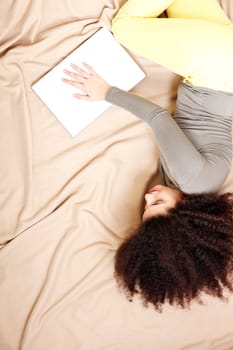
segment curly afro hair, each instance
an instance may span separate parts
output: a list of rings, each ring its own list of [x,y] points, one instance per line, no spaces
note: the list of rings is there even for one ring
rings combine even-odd
[[[124,290],[130,301],[136,293],[140,294],[145,305],[153,304],[157,310],[161,311],[165,302],[185,308],[190,306],[190,302],[195,299],[201,303],[201,292],[224,299],[224,289],[233,291],[232,283],[233,257],[233,193],[226,193],[221,195],[211,194],[204,194],[196,195],[184,194],[184,199],[165,216],[159,216],[152,218],[141,224],[131,237],[122,244],[117,251],[115,259],[115,276],[120,288]]]

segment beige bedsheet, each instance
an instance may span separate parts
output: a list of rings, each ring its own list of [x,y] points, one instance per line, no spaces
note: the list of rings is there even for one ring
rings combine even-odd
[[[71,138],[31,90],[31,85],[101,26],[110,27],[112,17],[119,7],[119,0],[9,0],[0,2],[0,134],[0,177],[0,274],[0,350],[192,350],[196,349],[227,350],[233,349],[233,297],[226,303],[206,297],[204,307],[193,302],[191,310],[179,310],[166,305],[161,315],[150,307],[145,309],[137,297],[132,304],[118,291],[113,275],[113,261],[115,251],[133,225],[139,223],[144,191],[149,183],[157,181],[158,150],[152,132],[148,126],[130,114],[116,107],[112,107],[75,138]],[[165,69],[140,57],[133,56],[149,76],[134,90],[173,111],[175,101],[175,89],[179,79]],[[233,168],[222,190],[233,191]],[[233,19],[232,0],[224,0],[221,4]]]

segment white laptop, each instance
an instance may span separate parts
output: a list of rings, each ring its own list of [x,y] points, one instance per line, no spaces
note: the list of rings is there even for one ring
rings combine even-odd
[[[130,56],[123,47],[119,44],[110,31],[105,28],[101,28],[93,35],[76,49],[32,86],[33,90],[44,103],[57,119],[65,128],[69,132],[71,136],[75,136],[112,105],[105,101],[81,101],[73,97],[73,93],[78,92],[78,89],[64,83],[61,78],[67,77],[63,71],[65,69],[71,70],[70,62],[82,67],[82,61],[88,64],[105,80],[111,85],[122,89],[128,91],[143,79],[146,75]]]

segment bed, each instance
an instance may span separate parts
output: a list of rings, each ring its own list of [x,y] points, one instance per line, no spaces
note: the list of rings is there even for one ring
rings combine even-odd
[[[147,125],[129,113],[117,107],[113,106],[81,133],[72,138],[53,116],[32,91],[31,85],[103,25],[111,30],[111,20],[120,5],[119,0],[49,0],[44,1],[12,0],[0,3],[0,131],[1,182],[0,187],[0,350],[219,350],[233,350],[233,296],[229,296],[228,303],[204,295],[204,305],[193,302],[189,311],[165,305],[161,314],[150,307],[144,307],[137,296],[131,303],[118,288],[114,276],[114,254],[119,245],[140,220],[144,191],[150,184],[159,182],[158,167],[159,153],[153,133]],[[135,87],[134,91],[167,108],[172,112],[175,105],[176,89],[179,78],[164,68],[129,52],[146,73],[148,77]],[[233,191],[233,168],[220,191]],[[233,4],[231,0],[222,0],[221,4],[228,15],[233,19]]]

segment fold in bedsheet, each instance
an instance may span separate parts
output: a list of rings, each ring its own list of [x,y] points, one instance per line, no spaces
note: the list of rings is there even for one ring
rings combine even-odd
[[[1,178],[0,185],[0,272],[0,350],[82,350],[179,350],[184,349],[197,350],[225,350],[233,348],[233,297],[226,303],[205,296],[205,307],[194,302],[190,310],[181,310],[166,306],[162,314],[157,313],[150,307],[145,309],[137,297],[131,304],[118,289],[113,276],[114,254],[120,243],[140,220],[144,192],[150,183],[158,181],[158,149],[152,132],[148,126],[129,113],[113,106],[85,130],[73,139],[30,89],[32,84],[103,25],[111,29],[111,19],[119,7],[119,0],[48,0],[44,1],[11,0],[0,3],[0,128],[1,132],[0,143]],[[179,78],[163,68],[131,53],[147,74],[147,78],[136,87],[135,91],[173,111],[175,101],[175,91]],[[233,191],[233,167],[232,169],[221,191]],[[221,5],[233,17],[233,10],[231,1],[224,0]]]

